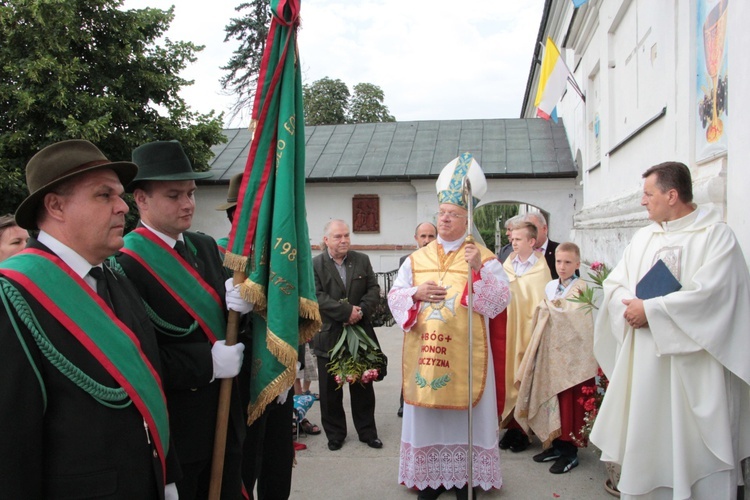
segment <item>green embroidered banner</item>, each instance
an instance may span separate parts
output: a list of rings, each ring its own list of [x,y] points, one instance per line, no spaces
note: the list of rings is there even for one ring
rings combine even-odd
[[[132,331],[124,325],[79,276],[56,256],[34,249],[27,249],[0,264],[0,272],[23,287],[93,355],[128,394],[150,428],[163,466],[169,443],[169,425],[166,401],[158,374],[140,348],[140,342]]]
[[[238,202],[224,264],[232,270],[246,273],[248,278],[241,287],[242,296],[254,304],[251,387],[248,423],[260,416],[266,406],[293,384],[296,374],[297,347],[319,330],[321,323],[316,297],[306,216],[304,185],[305,181],[304,126],[301,77],[296,42],[296,33],[299,27],[299,0],[271,0],[272,19],[261,68],[253,111],[253,121],[256,126],[239,193]]]

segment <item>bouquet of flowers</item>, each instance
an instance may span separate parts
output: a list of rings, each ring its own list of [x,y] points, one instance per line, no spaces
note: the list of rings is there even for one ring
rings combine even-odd
[[[576,444],[580,447],[586,446],[601,405],[608,386],[609,381],[600,368],[599,368],[594,384],[590,386],[585,386],[580,389],[584,395],[576,401],[585,409],[584,418],[584,424],[579,431],[577,436],[571,432],[571,437]]]
[[[591,264],[589,274],[588,272],[589,279],[584,280],[591,284],[574,297],[567,300],[572,302],[581,303],[580,307],[585,309],[589,312],[598,308],[597,302],[598,302],[604,280],[607,278],[611,270],[607,265],[597,261]]]
[[[364,384],[372,382],[378,379],[381,367],[384,362],[384,355],[375,341],[370,338],[361,326],[355,325],[344,325],[342,333],[337,343],[329,353],[330,362],[326,366],[329,373],[334,376],[339,389],[346,383],[351,384],[357,382]]]
[[[580,447],[588,443],[588,438],[592,430],[605,394],[609,381],[599,367],[594,384],[590,386],[584,386],[581,390],[584,396],[579,398],[577,402],[584,408],[584,423],[577,436],[571,433],[572,438]],[[606,264],[596,261],[591,264],[587,282],[591,284],[574,297],[567,300],[578,303],[589,313],[598,308],[603,284],[611,270]]]

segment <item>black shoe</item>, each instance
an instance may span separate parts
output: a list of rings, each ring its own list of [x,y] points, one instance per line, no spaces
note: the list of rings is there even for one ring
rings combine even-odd
[[[397,413],[398,417],[403,417],[403,405],[402,405],[398,408]]]
[[[417,499],[420,500],[434,500],[438,498],[442,493],[446,491],[445,487],[441,485],[436,489],[428,487],[422,490],[420,490]]]
[[[558,459],[562,456],[561,452],[557,449],[553,447],[551,447],[546,450],[534,456],[533,459],[534,461],[539,463],[546,462]]]
[[[335,440],[329,440],[328,442],[328,446],[329,450],[334,451],[340,450],[341,449],[343,445],[343,441]]]
[[[509,449],[519,434],[522,434],[519,429],[508,429],[502,438],[499,443],[499,448],[503,450]]]
[[[366,443],[369,447],[377,449],[383,448],[383,444],[381,440],[377,438],[376,438],[368,440],[364,439],[360,439],[360,441]]]
[[[560,474],[568,472],[579,465],[579,461],[577,456],[569,457],[571,456],[562,456],[550,467],[549,471],[554,474]]]
[[[527,449],[530,444],[530,440],[528,436],[523,432],[519,431],[518,437],[512,442],[510,446],[510,450],[515,453],[521,452]]]

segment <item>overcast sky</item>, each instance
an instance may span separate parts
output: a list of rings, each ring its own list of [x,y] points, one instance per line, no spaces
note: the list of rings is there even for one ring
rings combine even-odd
[[[519,118],[535,41],[540,24],[544,0],[473,0],[302,0],[301,12],[302,28],[298,37],[303,82],[308,84],[324,77],[343,80],[351,90],[355,84],[365,82],[379,86],[385,93],[384,103],[398,121],[446,119]],[[195,80],[195,84],[184,89],[182,95],[193,110],[205,113],[211,110],[225,111],[225,127],[245,126],[249,120],[249,110],[244,117],[228,121],[232,98],[223,94],[219,80],[224,74],[220,67],[227,64],[238,42],[224,42],[224,28],[231,17],[240,17],[234,8],[241,0],[125,0],[123,8],[142,8],[147,6],[166,9],[175,4],[175,18],[167,35],[172,40],[191,41],[206,48],[197,54],[198,60],[184,71],[183,78]]]

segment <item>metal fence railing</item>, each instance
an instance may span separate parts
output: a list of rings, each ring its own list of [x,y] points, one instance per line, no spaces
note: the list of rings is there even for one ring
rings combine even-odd
[[[386,326],[393,326],[395,323],[388,305],[387,298],[388,293],[398,272],[397,268],[396,270],[375,273],[377,277],[380,288],[380,300],[372,321],[373,327]]]

